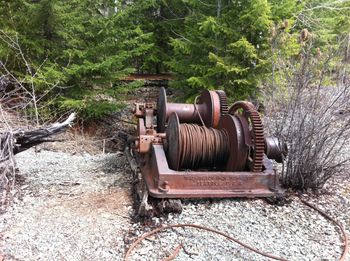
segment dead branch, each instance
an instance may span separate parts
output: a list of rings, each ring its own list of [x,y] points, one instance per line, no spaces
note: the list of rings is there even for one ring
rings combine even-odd
[[[15,140],[13,148],[14,154],[19,153],[41,143],[49,141],[47,138],[53,135],[60,133],[64,131],[69,127],[70,127],[75,118],[75,113],[73,113],[63,122],[59,123],[55,123],[49,126],[44,128],[40,128],[32,131],[24,131],[20,130],[12,133],[14,140]]]
[[[12,133],[8,132],[0,136],[0,210],[2,211],[5,207],[8,200],[9,191],[13,191],[15,182],[15,164],[13,150],[13,138]]]
[[[10,125],[7,132],[0,133],[0,211],[6,208],[7,204],[8,203],[15,190],[16,176],[16,168],[14,155],[28,149],[33,146],[37,145],[44,142],[50,142],[54,140],[48,138],[64,131],[72,124],[75,118],[75,113],[72,113],[66,120],[60,123],[55,123],[46,127],[39,128],[31,131],[23,131],[21,130],[13,131]],[[3,112],[0,105],[1,114]],[[5,116],[3,120],[7,120]]]

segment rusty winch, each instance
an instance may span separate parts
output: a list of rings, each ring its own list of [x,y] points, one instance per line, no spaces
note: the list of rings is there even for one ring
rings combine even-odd
[[[271,160],[282,161],[283,153],[279,141],[272,137],[265,137],[261,118],[254,105],[246,101],[237,101],[229,108],[225,92],[204,90],[194,104],[168,103],[165,88],[161,88],[157,103],[136,103],[135,114],[138,119],[137,138],[134,145],[134,150],[138,152],[139,163],[143,179],[146,184],[148,193],[155,198],[188,198],[221,197],[269,197],[280,193],[278,177]]]

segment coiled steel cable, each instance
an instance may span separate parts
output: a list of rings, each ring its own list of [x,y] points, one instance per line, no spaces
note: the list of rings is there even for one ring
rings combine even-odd
[[[229,155],[229,138],[227,132],[224,130],[219,130],[193,124],[180,124],[180,168],[184,169],[215,168],[219,168],[225,164]]]

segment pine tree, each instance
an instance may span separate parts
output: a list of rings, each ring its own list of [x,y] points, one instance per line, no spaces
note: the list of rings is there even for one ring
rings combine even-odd
[[[212,0],[205,3],[197,1],[186,1],[187,8],[192,10],[184,20],[184,30],[170,40],[175,53],[169,63],[171,69],[178,74],[179,80],[175,85],[180,86],[190,86],[189,92],[198,93],[198,89],[209,88],[209,89],[224,88],[228,94],[237,98],[245,98],[249,96],[253,96],[259,84],[260,77],[266,72],[266,61],[265,52],[268,48],[268,36],[271,23],[270,7],[267,1],[230,1]]]
[[[70,88],[52,90],[51,104],[67,109],[71,108],[84,112],[85,116],[92,117],[99,116],[103,113],[117,108],[117,106],[94,98],[113,85],[116,81],[129,74],[135,70],[135,62],[138,58],[146,55],[149,49],[153,46],[152,39],[152,33],[144,33],[139,23],[132,23],[131,10],[128,6],[117,5],[115,1],[109,0],[76,0],[68,1],[44,0],[37,2],[21,0],[16,0],[12,2],[4,4],[1,8],[11,15],[2,26],[8,34],[17,35],[25,57],[33,69],[32,74],[36,75],[35,80],[36,88],[44,93],[53,86],[65,86]],[[9,48],[6,42],[2,41],[2,45],[7,47],[1,54],[0,59],[4,59],[11,54],[19,59],[11,59],[11,64],[7,64],[9,70],[13,71],[17,77],[26,78],[28,73],[23,67],[23,62],[17,50]]]
[[[224,88],[229,95],[237,100],[259,95],[260,88],[275,84],[265,80],[279,75],[274,69],[277,56],[298,59],[304,44],[309,40],[313,42],[314,53],[338,47],[340,43],[344,46],[349,46],[349,18],[350,5],[346,1],[312,0],[303,1],[285,0],[250,0],[246,1],[226,0],[142,0],[126,1],[104,0],[73,0],[69,1],[49,0],[14,0],[0,2],[0,59],[12,73],[26,84],[34,83],[37,94],[46,94],[45,99],[56,107],[77,109],[91,117],[97,117],[108,111],[117,109],[117,106],[99,98],[106,92],[117,97],[115,85],[118,80],[135,71],[149,73],[172,72],[176,77],[172,84],[181,89],[190,97],[203,88],[213,89]],[[15,39],[21,48],[21,52],[11,44],[11,39]],[[308,32],[308,38],[301,41],[301,32]],[[345,51],[344,59],[350,59],[349,51]],[[54,86],[69,87],[63,89]]]

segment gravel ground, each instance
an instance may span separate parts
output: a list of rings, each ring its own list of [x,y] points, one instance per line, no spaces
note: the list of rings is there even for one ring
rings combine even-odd
[[[31,149],[16,156],[18,166],[25,181],[13,205],[0,219],[0,259],[2,254],[6,260],[115,260],[120,258],[124,251],[124,243],[122,235],[126,233],[130,226],[130,214],[131,209],[130,190],[130,181],[126,175],[128,166],[122,154],[78,155],[72,155],[67,153],[42,150],[40,153],[36,153]]]
[[[0,236],[2,240],[0,251],[6,260],[122,260],[125,250],[135,238],[161,224],[193,223],[214,228],[229,234],[246,243],[263,251],[292,260],[337,260],[341,254],[342,244],[338,229],[330,222],[300,202],[297,197],[291,197],[291,203],[283,206],[271,205],[260,199],[252,200],[236,199],[214,200],[185,200],[183,214],[152,219],[148,224],[132,222],[131,181],[129,177],[130,171],[123,153],[90,155],[74,155],[70,153],[42,150],[37,154],[33,149],[17,155],[18,165],[25,179],[13,205],[0,219]],[[179,228],[164,232],[143,241],[131,255],[131,260],[160,260],[170,255],[180,242],[184,246],[175,260],[268,260],[243,248],[238,245],[212,233],[191,228]],[[348,178],[344,175],[330,182],[326,189],[328,193],[309,199],[345,225],[349,234],[350,223],[349,218],[350,187]]]
[[[154,219],[155,221],[168,224],[191,223],[202,225],[222,231],[231,235],[239,240],[265,252],[291,260],[337,260],[341,254],[342,249],[338,231],[331,223],[323,218],[316,212],[302,205],[296,198],[291,204],[281,207],[268,205],[262,200],[229,200],[201,201],[196,203],[186,202],[183,214],[178,216],[169,215],[167,220]],[[188,255],[182,250],[176,260],[187,260],[191,258],[195,260],[270,260],[259,255],[253,253],[236,244],[229,241],[218,235],[208,232],[191,228],[180,228],[165,232],[153,240],[159,242],[159,245],[147,241],[139,246],[132,256],[136,259],[143,260],[145,256],[143,253],[151,254],[150,259],[159,260],[172,252],[179,243],[183,244],[187,252],[193,255]]]
[[[16,158],[23,181],[11,207],[4,213],[0,215],[0,260],[122,260],[126,249],[136,238],[160,225],[185,223],[202,225],[225,232],[247,244],[265,252],[291,260],[338,260],[342,251],[342,242],[338,228],[315,211],[304,205],[294,196],[290,198],[290,203],[283,206],[271,205],[260,199],[188,200],[184,201],[183,213],[178,215],[170,214],[166,217],[156,218],[146,222],[135,222],[132,208],[130,170],[123,153],[114,153],[102,154],[103,139],[91,143],[84,138],[78,139],[79,135],[75,135],[70,140],[56,144],[48,143],[42,146],[42,150],[37,153],[32,149],[17,155]],[[170,255],[181,242],[183,246],[175,260],[269,260],[253,253],[234,243],[212,233],[192,228],[178,228],[163,232],[143,241],[132,253],[130,260],[161,260]],[[316,197],[305,195],[310,202],[318,206],[343,224],[350,236],[350,173],[345,173],[329,182],[325,188],[324,193]],[[128,119],[126,113],[115,118]],[[92,130],[101,130],[100,126],[94,126]],[[106,132],[110,134],[115,131],[107,128]],[[120,130],[120,126],[113,123],[113,127]]]

